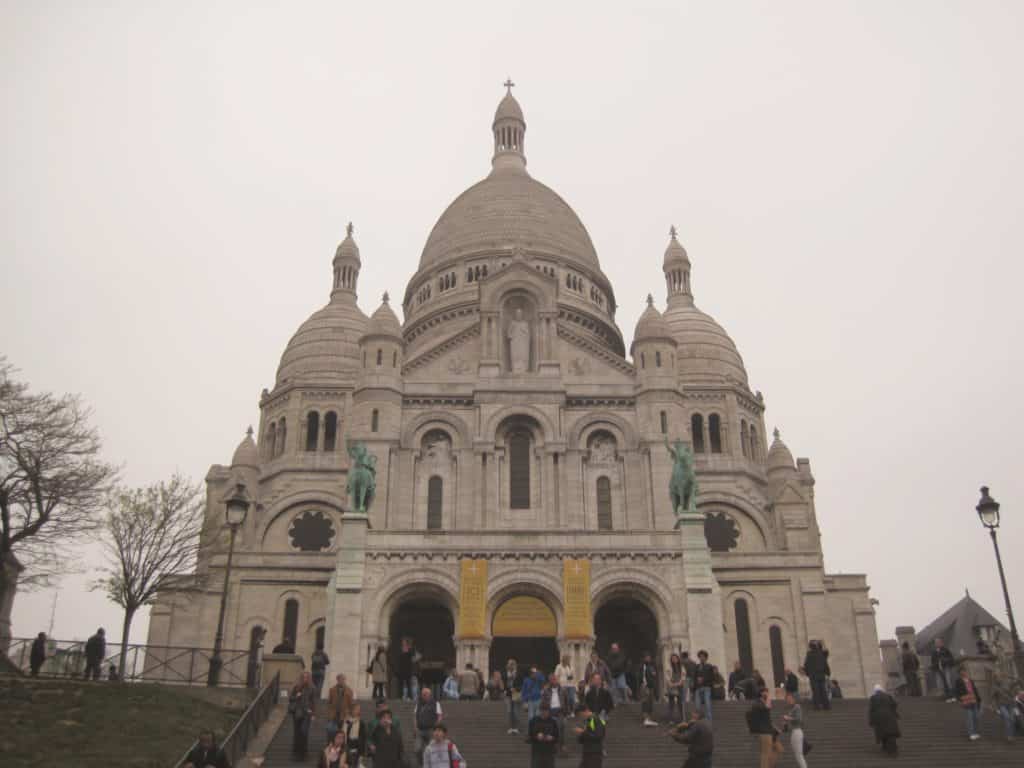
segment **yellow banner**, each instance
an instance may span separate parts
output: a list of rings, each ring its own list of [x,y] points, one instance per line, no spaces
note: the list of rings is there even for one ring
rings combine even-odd
[[[555,637],[557,633],[556,619],[550,608],[541,600],[532,596],[516,596],[505,601],[495,612],[492,625],[492,634],[496,637]]]
[[[590,638],[593,634],[590,594],[590,561],[586,559],[565,559],[563,565],[563,578],[565,613],[566,637],[572,639]]]
[[[462,638],[484,638],[486,634],[487,561],[483,559],[462,559],[461,563],[459,633]]]

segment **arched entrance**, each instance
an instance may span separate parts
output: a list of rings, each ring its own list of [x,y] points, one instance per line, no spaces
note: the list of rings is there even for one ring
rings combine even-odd
[[[392,671],[398,669],[403,637],[411,639],[421,655],[418,679],[420,685],[441,686],[448,670],[455,667],[454,628],[454,619],[449,609],[438,600],[427,597],[414,597],[401,602],[391,615],[389,631],[389,659]]]
[[[637,599],[626,597],[613,597],[599,607],[594,617],[595,648],[602,658],[606,658],[612,644],[617,642],[627,659],[627,679],[635,695],[637,687],[635,671],[639,668],[645,653],[651,653],[656,666],[661,667],[657,619],[649,607]]]
[[[558,663],[557,624],[555,614],[543,600],[530,595],[519,595],[505,600],[494,613],[491,630],[492,638],[489,663],[491,669],[503,669],[509,658],[515,658],[522,672],[535,664],[543,672],[550,674]]]

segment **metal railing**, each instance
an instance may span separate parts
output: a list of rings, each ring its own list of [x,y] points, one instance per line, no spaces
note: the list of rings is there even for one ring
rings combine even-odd
[[[122,655],[126,661],[122,681],[189,685],[206,684],[212,649],[190,647],[156,646],[137,644],[122,645],[108,642],[99,671],[99,679],[110,679],[110,668],[119,669]],[[56,678],[84,678],[86,668],[85,641],[48,640],[45,660],[39,672],[39,677]],[[225,687],[256,687],[258,683],[258,671],[255,666],[255,658],[246,650],[221,650],[222,665],[219,685]],[[13,638],[8,653],[8,659],[25,674],[29,674],[32,638]]]
[[[280,673],[276,673],[272,679],[259,693],[219,745],[232,765],[237,765],[240,758],[244,755],[249,743],[269,716],[280,696]],[[199,744],[196,740],[175,764],[173,768],[182,768],[192,750]]]

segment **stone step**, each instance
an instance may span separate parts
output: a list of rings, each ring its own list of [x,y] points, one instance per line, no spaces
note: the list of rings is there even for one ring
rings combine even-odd
[[[980,742],[968,741],[963,714],[958,705],[923,699],[901,699],[900,706],[902,731],[900,765],[912,768],[965,768],[972,766],[999,768],[1024,765],[1024,738],[1011,745],[1003,742],[1001,720],[988,710],[982,717]],[[518,736],[508,734],[503,702],[442,702],[450,734],[472,768],[520,768],[528,764],[529,747],[525,742],[525,721]],[[808,764],[860,768],[891,765],[891,760],[880,752],[867,725],[867,702],[863,700],[836,701],[830,712],[805,711],[805,736],[815,746],[808,757]],[[670,739],[667,726],[643,728],[637,705],[619,706],[609,719],[606,768],[677,768],[685,759],[686,748]],[[757,740],[747,729],[745,714],[749,705],[733,702],[715,702],[713,725],[716,742],[714,765],[718,768],[748,768],[757,764]],[[290,759],[291,722],[285,721],[266,754],[265,768],[281,768],[298,765]],[[412,751],[412,705],[395,701],[391,707],[401,721],[410,755]],[[311,731],[310,752],[305,765],[315,765],[324,739],[323,720],[318,718]],[[577,721],[569,719],[568,758],[559,761],[563,766],[575,768],[579,760],[578,746],[570,731]],[[795,765],[785,735],[786,753],[779,762],[780,767]],[[776,720],[781,721],[783,706],[777,705]]]

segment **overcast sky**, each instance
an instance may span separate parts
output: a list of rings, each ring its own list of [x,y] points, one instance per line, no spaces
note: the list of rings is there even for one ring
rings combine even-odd
[[[922,625],[969,591],[999,618],[1005,614],[990,542],[973,511],[983,482],[1004,507],[1001,536],[1009,584],[1024,614],[1024,428],[1021,284],[1024,279],[1024,4],[1017,2],[528,3],[66,2],[3,2],[0,14],[0,349],[35,388],[79,393],[93,406],[108,456],[132,485],[160,480],[179,470],[201,481],[211,463],[226,463],[248,425],[257,423],[259,391],[272,386],[280,354],[299,323],[328,300],[333,251],[352,219],[363,260],[359,304],[369,314],[385,289],[400,298],[432,225],[451,199],[489,171],[491,118],[509,74],[526,115],[529,172],[565,197],[588,228],[619,302],[618,322],[628,342],[648,291],[665,308],[661,261],[671,223],[691,256],[696,303],[722,323],[740,348],[754,389],[764,392],[768,429],[778,426],[795,456],[810,456],[828,571],[868,573],[883,638],[898,624]],[[84,591],[86,576],[67,578],[60,589],[54,634],[82,639],[102,623],[119,636],[120,612],[99,594]],[[47,629],[54,592],[19,595],[13,616],[16,637]],[[144,641],[146,621],[139,620],[132,638]]]

